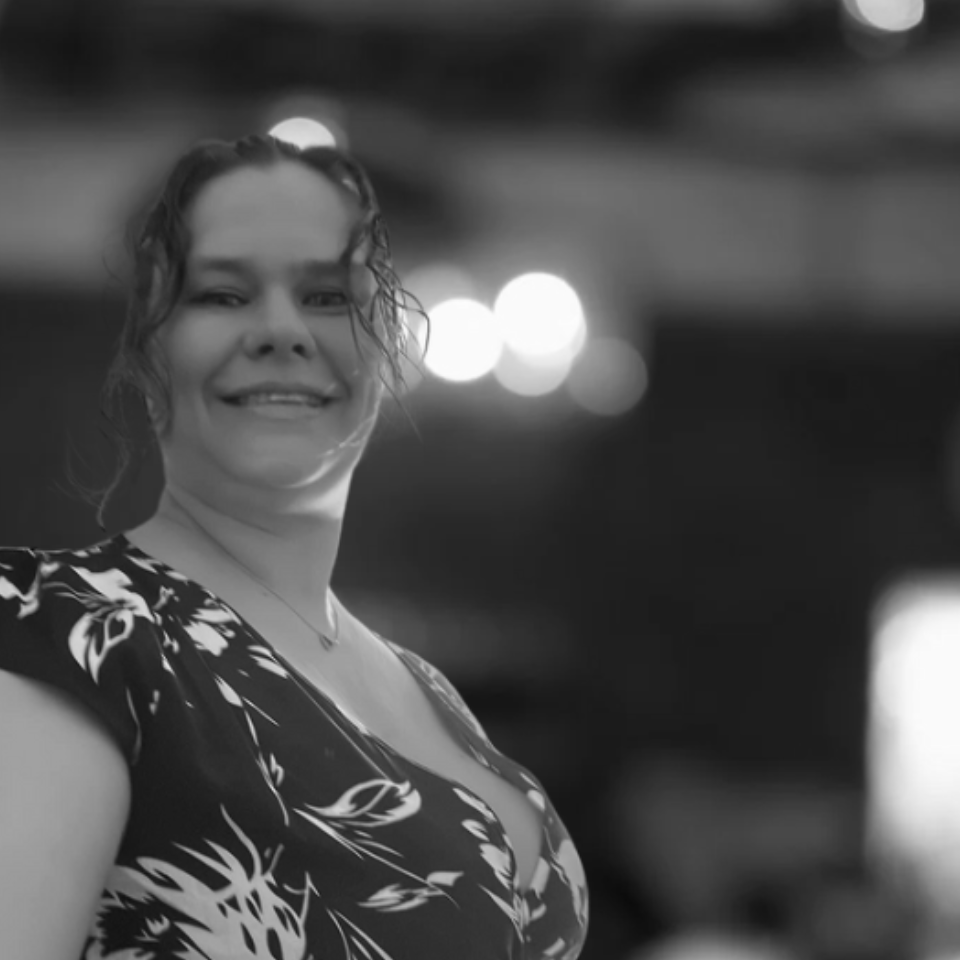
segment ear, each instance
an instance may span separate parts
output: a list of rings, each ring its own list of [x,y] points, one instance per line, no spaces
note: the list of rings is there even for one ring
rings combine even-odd
[[[142,396],[147,412],[150,426],[155,436],[160,437],[163,430],[167,428],[168,424],[161,423],[161,415],[162,405],[153,397],[148,389],[142,390]]]

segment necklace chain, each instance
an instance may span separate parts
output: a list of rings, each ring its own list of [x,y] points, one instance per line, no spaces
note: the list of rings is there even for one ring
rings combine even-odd
[[[330,650],[340,643],[340,630],[339,615],[333,603],[328,600],[328,607],[333,616],[336,636],[332,637],[319,630],[308,621],[291,605],[281,596],[259,578],[244,564],[236,558],[225,548],[201,525],[195,524],[203,531],[224,555],[243,570],[257,583],[269,592],[301,620],[317,636],[325,650]]]

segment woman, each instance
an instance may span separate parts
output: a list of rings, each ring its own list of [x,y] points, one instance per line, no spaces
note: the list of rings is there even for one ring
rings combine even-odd
[[[362,625],[330,590],[351,479],[375,423],[384,391],[397,384],[405,318],[375,197],[360,166],[332,148],[300,149],[265,136],[201,144],[180,159],[135,231],[132,302],[112,377],[142,391],[162,454],[166,484],[155,515],[143,525],[82,550],[0,549],[0,944],[16,960],[181,960],[361,960],[574,959],[583,947],[588,895],[577,851],[535,777],[495,750],[450,683],[431,665]]]

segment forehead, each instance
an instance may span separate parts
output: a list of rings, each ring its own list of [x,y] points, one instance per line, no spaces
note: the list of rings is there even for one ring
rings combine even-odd
[[[248,167],[230,171],[204,186],[192,204],[186,218],[191,237],[190,257],[240,257],[266,260],[308,256],[333,261],[343,250],[358,212],[345,193],[320,174],[300,163],[284,163],[266,168]]]

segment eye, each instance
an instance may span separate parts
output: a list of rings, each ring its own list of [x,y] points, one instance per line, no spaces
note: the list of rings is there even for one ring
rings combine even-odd
[[[227,291],[205,291],[192,298],[192,303],[215,306],[228,307],[242,306],[244,302],[243,298],[238,294]]]
[[[323,308],[336,309],[345,309],[349,304],[349,297],[343,291],[334,289],[329,289],[315,292],[307,295],[306,300],[312,305]]]

